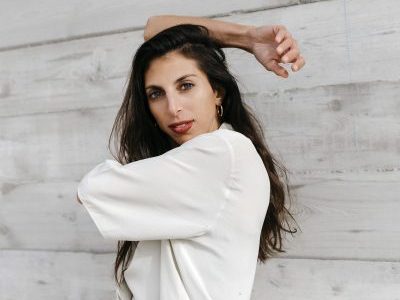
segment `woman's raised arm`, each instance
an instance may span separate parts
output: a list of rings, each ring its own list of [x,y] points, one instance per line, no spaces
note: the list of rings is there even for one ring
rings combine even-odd
[[[219,43],[221,47],[234,47],[239,48],[251,53],[251,41],[248,32],[252,26],[221,21],[207,18],[190,16],[162,15],[158,15],[156,16],[151,16],[148,20],[144,32],[144,40],[147,40],[163,30],[176,25],[187,23],[191,24],[202,25],[209,29],[211,36]]]
[[[228,48],[231,47],[239,48],[253,54],[256,58],[268,71],[273,71],[276,75],[287,78],[289,73],[278,63],[292,63],[291,69],[295,72],[301,69],[305,64],[305,60],[300,54],[299,48],[297,42],[283,25],[271,25],[257,26],[247,25],[200,17],[188,16],[166,15],[156,15],[148,18],[144,32],[144,40],[146,41],[163,30],[176,25],[187,23],[206,26],[210,33],[211,37],[222,47]]]

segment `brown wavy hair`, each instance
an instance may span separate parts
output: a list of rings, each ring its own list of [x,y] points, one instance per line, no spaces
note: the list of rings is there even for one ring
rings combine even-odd
[[[160,155],[173,148],[167,135],[154,125],[155,119],[150,112],[144,87],[144,76],[152,60],[173,51],[196,61],[199,68],[207,77],[214,91],[218,89],[223,89],[224,93],[222,104],[224,113],[221,121],[231,124],[234,130],[243,134],[252,141],[264,164],[269,176],[270,184],[269,205],[261,231],[259,247],[258,260],[263,263],[276,252],[286,252],[282,247],[282,231],[294,233],[298,230],[292,231],[283,227],[283,222],[289,225],[288,220],[289,216],[295,221],[292,215],[285,206],[285,202],[292,199],[289,188],[286,168],[273,157],[266,144],[262,127],[250,108],[243,101],[235,78],[229,71],[222,46],[210,36],[208,29],[204,26],[191,24],[180,24],[166,29],[145,42],[137,50],[133,59],[128,83],[121,107],[118,112],[112,128],[108,146],[110,150],[111,140],[114,135],[117,152],[117,156],[112,155],[122,164]],[[124,279],[124,273],[134,253],[139,241],[118,241],[118,246],[114,272],[115,280],[120,284]],[[118,280],[119,270],[121,276]]]

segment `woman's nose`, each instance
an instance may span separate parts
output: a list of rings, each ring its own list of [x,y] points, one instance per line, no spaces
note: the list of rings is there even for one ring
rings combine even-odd
[[[181,102],[179,96],[175,94],[170,94],[168,95],[167,96],[168,110],[170,114],[174,115],[178,112],[177,111],[181,110]]]

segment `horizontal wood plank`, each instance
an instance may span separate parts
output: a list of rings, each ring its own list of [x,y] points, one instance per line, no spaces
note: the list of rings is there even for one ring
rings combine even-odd
[[[343,300],[400,300],[400,262],[367,261],[326,260],[302,259],[272,259],[265,264],[258,267],[257,269],[255,282],[253,290],[252,299],[264,299],[285,300],[289,299],[304,300],[334,300],[338,299]]]
[[[31,251],[3,251],[0,251],[0,263],[1,267],[0,272],[0,298],[3,300],[26,299],[58,299],[81,300],[107,300],[114,299],[115,292],[115,288],[113,276],[113,266],[115,254],[97,254],[73,252]]]
[[[329,86],[310,89],[293,89],[278,93],[246,94],[245,98],[262,122],[266,133],[266,140],[275,155],[295,174],[315,173],[321,176],[334,172],[380,172],[384,169],[399,172],[400,126],[398,121],[400,114],[400,108],[395,94],[400,92],[398,83],[376,81],[367,83]],[[108,106],[51,113],[44,113],[0,118],[0,155],[4,158],[1,162],[1,170],[5,183],[12,184],[42,180],[79,179],[88,168],[109,155],[107,148],[108,139],[118,107]]]
[[[238,0],[234,0],[218,2],[208,0],[199,2],[192,0],[183,2],[178,0],[145,2],[136,0],[135,1],[121,0],[114,2],[99,0],[93,2],[72,0],[61,2],[56,2],[48,0],[42,0],[34,4],[27,2],[22,5],[17,1],[3,0],[0,15],[1,24],[0,31],[0,51],[4,51],[22,47],[65,41],[90,36],[103,35],[140,29],[144,27],[149,16],[161,14],[188,15],[193,16],[215,17],[226,16],[253,11],[270,9],[324,0],[271,0],[267,1],[257,0],[249,0],[245,2]]]
[[[290,208],[300,228],[295,224],[291,224],[300,231],[293,236],[289,235],[283,237],[284,249],[288,252],[278,255],[282,257],[367,259],[376,260],[400,260],[400,236],[398,232],[398,221],[400,187],[398,183],[399,173],[383,172],[374,174],[368,173],[334,173],[322,176],[311,175],[291,176],[291,187],[295,197]],[[33,249],[63,251],[79,251],[108,252],[116,250],[116,243],[111,240],[104,240],[84,207],[76,201],[76,182],[67,181],[45,182],[7,186],[8,190],[3,189],[0,214],[0,249]]]
[[[400,262],[297,259],[274,258],[257,267],[251,299],[267,299],[284,300],[288,299],[311,300],[330,299],[352,300],[356,299],[371,300],[398,300],[400,293]],[[1,273],[0,290],[1,299],[52,299],[67,298],[73,300],[99,300],[113,299],[114,293],[114,284],[112,276],[114,254],[97,254],[37,251],[1,251],[0,256]]]

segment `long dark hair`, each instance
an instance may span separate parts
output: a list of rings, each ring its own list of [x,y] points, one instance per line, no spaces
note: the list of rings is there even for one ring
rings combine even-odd
[[[283,227],[283,222],[289,225],[287,220],[288,216],[295,220],[285,205],[286,200],[291,198],[286,168],[279,163],[271,154],[266,144],[262,127],[249,107],[243,101],[235,77],[229,72],[221,45],[209,35],[209,30],[205,26],[190,24],[180,24],[166,29],[145,42],[139,47],[133,59],[128,83],[122,104],[117,114],[111,133],[108,146],[110,150],[111,138],[116,135],[117,157],[113,156],[122,164],[160,155],[173,148],[167,135],[158,127],[154,126],[155,120],[150,111],[144,87],[144,75],[151,61],[171,51],[175,51],[187,58],[195,60],[199,68],[207,77],[214,91],[222,88],[224,96],[222,103],[224,113],[221,121],[231,124],[234,130],[243,134],[251,139],[264,164],[270,179],[270,186],[269,205],[261,231],[258,257],[258,261],[263,262],[276,251],[285,252],[282,248],[282,231],[293,233],[298,232]],[[118,247],[114,273],[115,279],[119,284],[124,280],[124,272],[132,257],[139,241],[118,241]],[[122,272],[119,280],[118,271]]]

